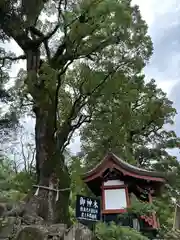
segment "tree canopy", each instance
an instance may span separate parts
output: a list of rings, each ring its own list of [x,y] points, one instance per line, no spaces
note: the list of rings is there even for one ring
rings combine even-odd
[[[143,167],[152,168],[152,164],[161,163],[166,159],[171,157],[167,150],[179,146],[179,140],[174,131],[166,127],[168,125],[173,125],[176,111],[173,107],[171,102],[163,91],[157,87],[154,80],[145,82],[143,75],[138,75],[128,79],[118,75],[113,80],[113,84],[109,83],[108,87],[103,92],[102,96],[96,104],[91,123],[83,127],[81,132],[83,147],[89,165],[93,159],[97,162],[98,160],[103,158],[107,151],[111,151],[137,165]]]

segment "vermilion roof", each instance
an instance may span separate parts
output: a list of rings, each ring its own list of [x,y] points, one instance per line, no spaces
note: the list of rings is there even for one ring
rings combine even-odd
[[[151,171],[134,166],[124,161],[120,158],[116,156],[116,155],[112,153],[108,153],[102,161],[91,170],[87,172],[83,175],[83,179],[85,182],[89,182],[94,179],[100,176],[109,168],[116,169],[121,172],[122,172],[123,175],[132,176],[130,177],[138,178],[146,180],[154,181],[159,182],[164,182],[166,181],[166,177],[165,174],[159,172]]]

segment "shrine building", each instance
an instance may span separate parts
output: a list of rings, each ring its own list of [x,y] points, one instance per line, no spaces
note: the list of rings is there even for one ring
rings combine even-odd
[[[112,153],[108,153],[102,161],[95,167],[91,170],[85,173],[82,178],[92,192],[92,193],[101,198],[101,207],[102,221],[109,222],[113,221],[122,225],[126,226],[130,226],[136,228],[137,230],[148,234],[150,231],[155,237],[157,233],[160,226],[159,225],[158,217],[155,212],[153,212],[145,216],[138,216],[134,214],[125,220],[121,219],[122,213],[126,213],[128,209],[131,205],[134,199],[137,199],[143,202],[149,203],[153,203],[153,198],[161,194],[161,188],[165,185],[166,179],[164,174],[143,169],[134,166],[129,164],[118,157]]]

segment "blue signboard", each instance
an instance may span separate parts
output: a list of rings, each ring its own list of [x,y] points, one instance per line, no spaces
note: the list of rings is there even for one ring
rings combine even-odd
[[[77,195],[76,202],[76,218],[80,220],[89,221],[93,221],[95,222],[100,220],[101,216],[100,200],[92,198],[79,195]]]

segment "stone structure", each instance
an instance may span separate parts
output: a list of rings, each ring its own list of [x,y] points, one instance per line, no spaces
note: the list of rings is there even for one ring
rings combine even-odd
[[[85,226],[79,223],[72,226],[71,226],[68,230],[66,225],[64,224],[28,224],[30,225],[25,224],[24,219],[20,217],[1,217],[0,226],[1,224],[0,231],[0,240],[11,240],[9,239],[18,240],[51,240],[91,240],[92,238],[92,232]]]
[[[23,225],[22,226],[20,218],[10,217],[8,222],[6,222],[5,226],[1,227],[0,232],[0,240],[7,240],[11,239],[18,240],[50,240],[48,239],[55,240],[88,240],[92,239],[92,234],[90,230],[86,227],[83,225],[78,223],[78,224],[72,226],[71,228],[67,229],[66,225],[62,224],[42,225]]]

